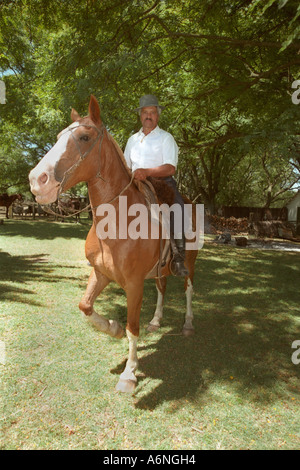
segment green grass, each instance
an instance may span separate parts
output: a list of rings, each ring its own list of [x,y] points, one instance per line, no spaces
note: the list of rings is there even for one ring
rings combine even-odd
[[[292,341],[300,339],[299,318],[300,253],[253,250],[216,245],[207,240],[198,257],[193,300],[196,333],[191,339],[180,336],[185,309],[185,300],[181,279],[169,279],[162,330],[154,334],[147,333],[145,327],[152,317],[156,301],[156,289],[153,281],[146,281],[141,320],[141,333],[138,350],[139,359],[138,384],[134,395],[124,395],[114,390],[128,354],[127,339],[115,340],[98,332],[85,322],[77,307],[85,289],[90,270],[84,256],[84,242],[88,229],[87,225],[21,221],[6,221],[0,228],[0,338],[5,344],[5,364],[0,363],[1,383],[1,449],[173,449],[299,449],[299,366],[292,363]],[[96,301],[96,310],[126,325],[126,303],[123,291],[112,283]]]

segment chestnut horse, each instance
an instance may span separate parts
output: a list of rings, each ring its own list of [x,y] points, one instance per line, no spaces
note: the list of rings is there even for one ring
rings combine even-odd
[[[101,218],[97,213],[102,204],[109,203],[113,205],[116,211],[116,230],[119,234],[119,197],[126,195],[128,207],[134,204],[146,204],[145,196],[133,182],[133,178],[121,150],[102,124],[99,105],[95,97],[91,96],[88,116],[81,118],[73,108],[70,116],[73,123],[59,134],[57,142],[53,147],[30,173],[29,178],[32,192],[36,197],[36,201],[41,204],[47,204],[55,201],[61,191],[65,191],[80,182],[87,182],[90,200],[93,211],[93,223],[86,240],[85,250],[86,256],[93,268],[90,275],[86,291],[78,307],[97,329],[116,338],[121,338],[124,334],[123,328],[116,320],[109,320],[95,312],[93,305],[97,297],[110,282],[114,281],[125,290],[127,300],[127,319],[126,332],[129,343],[129,356],[116,388],[121,391],[132,392],[135,388],[137,381],[135,374],[138,365],[137,348],[140,314],[143,296],[144,280],[157,262],[160,255],[161,243],[159,239],[128,238],[123,237],[100,239],[97,235],[97,225]],[[193,333],[193,315],[191,305],[194,268],[197,250],[190,250],[186,256],[186,265],[189,271],[184,283],[187,302],[187,308],[184,326],[185,334]],[[158,328],[162,317],[164,295],[166,287],[166,276],[170,274],[168,263],[161,270],[162,277],[156,281],[158,293],[157,306],[154,316],[149,326],[150,330]]]
[[[6,218],[9,218],[8,211],[9,213],[9,208],[13,203],[16,200],[22,200],[22,195],[20,194],[9,195],[5,193],[4,193],[0,195],[0,206],[5,206],[6,208]]]

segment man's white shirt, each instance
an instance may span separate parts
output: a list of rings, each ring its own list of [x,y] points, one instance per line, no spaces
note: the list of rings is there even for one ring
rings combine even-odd
[[[146,136],[142,129],[128,139],[124,153],[128,167],[133,171],[139,168],[152,168],[166,164],[171,164],[176,168],[178,161],[178,147],[172,135],[166,131],[162,130],[158,126]]]

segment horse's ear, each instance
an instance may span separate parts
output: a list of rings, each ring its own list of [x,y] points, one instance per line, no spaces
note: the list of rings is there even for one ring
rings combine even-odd
[[[100,108],[96,98],[92,95],[91,96],[89,106],[89,115],[92,120],[95,124],[100,124],[101,122],[100,112]]]
[[[71,114],[71,120],[74,122],[80,119],[80,116],[77,111],[73,108],[72,107]]]

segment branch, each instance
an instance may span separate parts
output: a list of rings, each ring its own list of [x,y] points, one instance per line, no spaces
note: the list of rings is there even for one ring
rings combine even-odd
[[[237,132],[231,132],[219,137],[213,141],[209,141],[197,144],[190,144],[185,141],[179,141],[177,142],[183,146],[191,148],[205,148],[217,146],[222,145],[227,142],[227,141],[235,138],[244,137],[246,134],[239,132],[235,131]]]
[[[262,47],[273,47],[279,49],[283,48],[281,42],[264,41],[260,41],[244,39],[239,39],[231,38],[226,36],[222,36],[202,34],[189,33],[179,32],[175,32],[169,29],[169,28],[156,14],[152,14],[147,16],[152,18],[159,23],[166,32],[169,37],[175,37],[190,38],[199,40],[204,39],[212,41],[220,41],[237,47],[241,46]],[[300,49],[300,43],[292,43],[288,47],[296,49]]]
[[[154,75],[158,72],[165,67],[169,66],[172,62],[176,61],[180,56],[189,51],[189,49],[184,49],[176,56],[171,59],[167,62],[162,65],[150,73],[146,76],[142,77],[139,81],[139,82],[143,81],[147,79],[153,75]]]
[[[122,22],[118,28],[117,29],[114,35],[110,38],[109,42],[114,42],[122,29],[125,27],[123,26],[128,26],[130,31],[131,30],[132,30],[134,26],[145,20],[150,18],[151,20],[152,15],[147,15],[158,6],[160,2],[160,0],[156,0],[154,4],[147,10],[143,12],[143,16],[137,19],[134,23],[130,24],[127,24],[130,22],[126,21]]]

